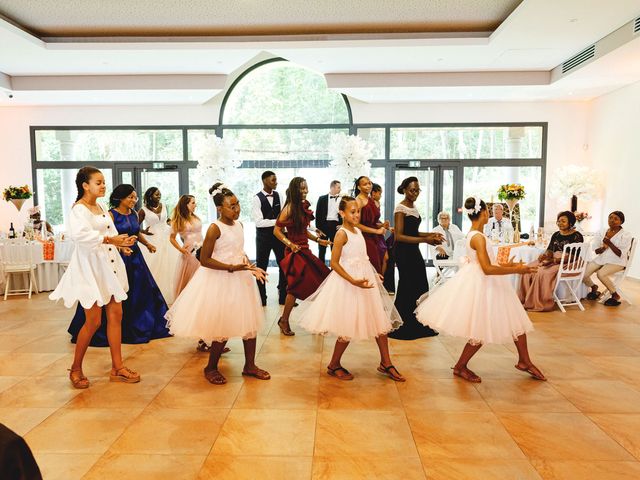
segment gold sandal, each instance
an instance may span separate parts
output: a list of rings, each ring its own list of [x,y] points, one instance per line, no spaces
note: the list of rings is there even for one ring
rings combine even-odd
[[[110,376],[110,381],[113,382],[136,383],[140,382],[141,379],[139,374],[137,372],[133,371],[128,368],[124,366],[116,370],[112,369]]]
[[[69,378],[73,387],[77,389],[87,389],[90,384],[88,378],[83,374],[81,370],[76,370],[68,369],[69,373],[70,371]]]

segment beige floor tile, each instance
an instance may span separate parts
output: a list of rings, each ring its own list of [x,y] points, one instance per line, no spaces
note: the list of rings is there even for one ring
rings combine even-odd
[[[280,377],[276,376],[267,381],[250,378],[245,378],[233,408],[244,409],[306,409],[315,410],[318,406],[318,388],[319,380],[317,376],[305,378],[301,377]]]
[[[403,355],[405,354],[396,354],[393,359],[394,363],[400,370],[407,379],[415,378],[428,379],[448,379],[452,377],[452,368],[456,361],[449,355],[440,355],[431,357],[427,357],[417,354]]]
[[[318,417],[314,455],[325,457],[354,456],[382,456],[386,458],[405,457],[417,457],[417,451],[406,419],[402,413],[394,411],[352,410],[318,410]]]
[[[271,336],[266,339],[262,345],[259,351],[260,354],[301,353],[299,354],[314,353],[318,353],[322,352],[323,346],[323,337],[316,335],[309,335],[307,336],[302,336],[299,338],[283,337]]]
[[[152,403],[158,406],[168,408],[182,408],[195,407],[218,408],[231,408],[243,384],[242,378],[232,377],[227,377],[227,383],[223,385],[212,385],[203,376],[199,377],[191,376],[174,377],[155,398]]]
[[[118,454],[161,454],[184,455],[207,455],[228,414],[229,409],[197,408],[171,409],[156,407],[149,407],[143,411],[141,415],[132,422],[110,448],[110,452]]]
[[[99,460],[83,478],[87,480],[101,480],[108,479],[129,480],[190,480],[195,478],[204,461],[205,456],[173,455],[121,455],[108,453]]]
[[[540,476],[536,470],[529,461],[525,460],[506,461],[502,460],[493,460],[481,462],[474,460],[448,460],[446,461],[435,461],[433,462],[425,461],[425,468],[428,480],[508,480],[541,480]]]
[[[577,353],[588,357],[595,356],[609,356],[613,355],[622,356],[639,356],[640,352],[622,343],[618,339],[610,338],[569,338],[564,338],[563,342],[567,347]]]
[[[312,457],[244,456],[219,456],[211,455],[206,460],[198,477],[199,480],[237,480],[241,479],[262,480],[299,479],[309,479],[311,475]]]
[[[320,353],[297,353],[296,352],[279,354],[273,353],[259,353],[256,358],[256,364],[261,368],[269,371],[272,377],[280,376],[291,377],[307,377],[316,376],[319,374],[321,355]],[[296,341],[295,337],[292,341]]]
[[[589,419],[582,414],[568,413],[500,413],[499,418],[520,447],[530,459],[550,461],[575,460],[585,460],[589,461],[606,460],[631,461],[633,457],[623,448],[608,436]]]
[[[104,453],[115,440],[121,435],[124,430],[140,413],[141,409],[122,408],[100,409],[76,408],[69,409],[60,409],[28,433],[25,439],[34,452],[59,453]]]
[[[313,447],[316,417],[316,412],[308,410],[277,410],[257,409],[251,410],[233,409],[224,424],[211,452],[215,455],[284,456],[311,456],[313,452]]]
[[[29,377],[23,376],[0,376],[0,393],[27,379]]]
[[[169,382],[172,378],[168,376],[161,376],[141,375],[141,382],[134,384],[130,384],[119,382],[112,382],[107,379],[102,378],[92,383],[89,389],[84,390],[71,401],[67,406],[72,407],[99,408],[122,407],[138,407],[143,408],[150,403]]]
[[[634,389],[623,382],[616,380],[573,380],[571,381],[555,381],[554,385],[556,389],[583,412],[596,413],[640,413],[640,391]]]
[[[605,461],[594,462],[584,461],[553,461],[543,462],[541,461],[533,463],[544,480],[572,480],[576,479],[583,480],[637,480],[640,476],[640,463],[636,462],[627,462]]]
[[[160,376],[175,375],[185,364],[191,356],[182,354],[156,353],[152,351],[144,351],[132,355],[126,358],[125,365],[138,372],[143,376],[153,375],[154,376]]]
[[[537,381],[531,378],[522,378],[518,379],[486,379],[475,387],[493,411],[500,412],[579,412],[577,408],[555,389],[550,383]]]
[[[602,378],[611,378],[610,372],[602,368],[590,361],[592,357],[587,357],[575,354],[561,356],[543,355],[537,355],[535,358],[535,363],[544,373],[547,378],[553,383],[557,381]]]
[[[403,406],[408,409],[417,410],[422,410],[426,412],[441,411],[464,411],[468,412],[481,411],[490,411],[489,407],[473,384],[453,378],[445,379],[418,379],[409,379],[404,383],[398,383],[397,387]]]
[[[604,414],[589,414],[588,417],[592,419],[597,425],[633,455],[636,459],[640,460],[640,414],[625,414],[608,413]]]
[[[402,405],[395,382],[387,377],[381,375],[376,378],[356,378],[352,381],[342,381],[324,374],[320,379],[319,386],[319,393],[318,408],[325,409],[384,410],[402,410]]]
[[[63,334],[59,334],[49,335],[39,338],[21,346],[13,351],[13,353],[61,353],[72,354],[76,346],[70,342],[70,335],[66,332]]]
[[[64,355],[63,353],[5,353],[0,356],[0,376],[21,376],[34,374],[40,370],[54,362]]]
[[[108,378],[111,367],[111,359],[108,350],[102,349],[89,349],[86,354],[83,361],[83,373],[88,377],[90,381],[95,381],[101,379]],[[68,370],[73,362],[73,354],[65,354],[60,358],[37,372],[36,375],[41,376],[57,376],[68,377],[69,374]]]
[[[0,407],[0,422],[18,434],[23,436],[43,421],[57,410],[57,407],[41,408],[26,408],[4,407]]]
[[[100,458],[102,454],[81,454],[75,453],[71,454],[39,453],[35,457],[42,474],[43,479],[50,480],[80,480]]]
[[[61,407],[78,395],[82,391],[72,387],[67,377],[30,377],[0,393],[0,407]]]
[[[523,453],[494,414],[489,412],[425,412],[421,410],[408,410],[407,414],[409,422],[418,450],[423,461],[431,461],[453,459],[492,460],[496,459],[507,460],[525,460]]]
[[[606,370],[612,378],[623,381],[637,389],[640,388],[640,357],[618,356],[600,356],[598,357],[590,357],[590,361],[601,369]]]
[[[14,351],[19,348],[32,342],[36,341],[33,335],[29,335],[25,334],[21,335],[15,335],[3,333],[0,333],[0,353],[5,353]],[[40,350],[36,350],[37,352],[41,352]]]
[[[398,479],[409,480],[422,480],[426,479],[419,457],[386,458],[382,456],[370,457],[359,457],[355,456],[345,457],[314,457],[312,480],[350,480],[354,479],[383,480],[394,480]]]

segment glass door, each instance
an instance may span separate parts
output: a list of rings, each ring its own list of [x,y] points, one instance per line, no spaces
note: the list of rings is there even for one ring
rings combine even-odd
[[[142,198],[146,190],[153,186],[159,188],[162,195],[162,203],[166,206],[169,216],[177,203],[180,195],[180,187],[182,179],[182,171],[174,166],[168,165],[162,168],[155,168],[150,164],[134,164],[129,163],[116,166],[115,184],[124,183],[128,183],[133,185],[138,193],[139,200],[138,209],[142,204]]]

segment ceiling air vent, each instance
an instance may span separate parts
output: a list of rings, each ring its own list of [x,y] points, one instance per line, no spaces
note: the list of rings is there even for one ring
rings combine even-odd
[[[635,19],[634,24],[634,28],[633,30],[634,34],[640,32],[640,17],[639,17]]]
[[[562,64],[562,72],[563,74],[571,70],[585,62],[594,57],[595,53],[595,44],[587,48],[582,51]]]

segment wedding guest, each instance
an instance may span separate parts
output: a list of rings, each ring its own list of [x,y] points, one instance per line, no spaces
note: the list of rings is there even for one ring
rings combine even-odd
[[[342,223],[342,219],[338,212],[338,207],[340,202],[341,182],[337,180],[333,180],[330,184],[330,188],[329,193],[319,197],[317,203],[315,224],[318,232],[331,242],[333,242],[338,228]],[[321,261],[325,262],[327,246],[318,245],[318,256]]]
[[[52,226],[46,221],[41,219],[41,210],[39,206],[35,206],[29,209],[30,220],[31,219],[33,223],[33,228],[35,232],[41,232],[43,224],[44,224],[46,231],[53,236],[54,232]]]
[[[377,247],[382,259],[382,269],[381,274],[385,277],[390,260],[390,254],[387,240],[384,235],[377,237]],[[381,186],[376,183],[372,183],[371,198],[374,202],[378,210],[381,211],[381,200],[383,191]],[[390,226],[389,222],[386,222],[387,227],[387,232],[391,235],[393,230]],[[392,264],[391,268],[394,268]]]
[[[536,272],[522,274],[518,291],[518,296],[526,310],[539,312],[552,311],[555,307],[553,292],[559,267],[562,257],[563,250],[565,245],[575,243],[582,243],[584,239],[581,233],[575,229],[576,216],[571,211],[563,211],[558,214],[556,223],[559,230],[553,234],[545,252],[535,261],[529,264],[530,267],[538,267]]]
[[[370,196],[373,185],[370,179],[365,176],[361,176],[356,179],[354,186],[354,195],[360,211],[360,222],[356,227],[361,231],[366,243],[367,253],[369,260],[379,274],[383,274],[384,252],[381,248],[381,242],[384,242],[384,235],[389,226],[389,221],[381,222],[380,219],[381,213],[379,207]]]
[[[177,261],[174,283],[175,290],[174,295],[176,299],[201,264],[195,256],[195,252],[202,244],[203,239],[202,232],[202,223],[198,216],[194,213],[196,208],[196,201],[194,196],[190,195],[182,195],[173,211],[171,223],[172,225],[172,231],[170,235],[170,243],[182,254]],[[182,241],[182,245],[179,244],[176,238],[179,235]]]
[[[496,231],[500,239],[504,239],[504,232],[513,232],[513,226],[510,219],[504,217],[504,209],[503,205],[499,203],[495,203],[492,209],[493,213],[493,217],[490,217],[487,223],[484,227],[484,234],[491,239],[493,230]]]
[[[261,177],[264,188],[253,197],[252,216],[256,229],[256,263],[257,267],[266,271],[269,263],[270,254],[273,251],[279,269],[278,290],[279,304],[284,305],[286,297],[286,279],[283,271],[279,266],[284,256],[284,246],[274,236],[274,228],[278,217],[281,211],[281,200],[279,194],[276,190],[277,186],[277,175],[271,171],[264,171]],[[266,287],[263,282],[257,281],[263,307],[267,305]]]
[[[435,247],[436,251],[436,258],[441,259],[447,259],[453,256],[456,242],[461,239],[464,239],[464,235],[457,225],[451,223],[451,217],[449,213],[442,211],[437,215],[438,225],[433,230],[433,232],[442,234],[445,239],[443,243]]]
[[[401,315],[403,322],[402,326],[389,334],[389,338],[408,340],[439,335],[436,331],[419,323],[416,318],[414,312],[418,298],[429,290],[425,262],[419,248],[419,243],[428,243],[432,245],[439,245],[444,241],[444,237],[438,233],[427,233],[419,232],[419,226],[422,220],[415,203],[421,191],[418,179],[412,176],[404,179],[396,191],[405,197],[396,207],[394,214],[394,228],[395,244],[394,249],[395,261],[398,268],[399,278],[395,301],[395,306]]]
[[[615,211],[608,215],[608,229],[602,232],[598,238],[602,239],[599,247],[595,249],[596,258],[587,265],[583,282],[592,290],[586,297],[591,300],[596,300],[602,294],[598,291],[598,287],[591,278],[595,272],[600,281],[612,296],[603,303],[607,306],[619,306],[621,302],[612,279],[612,275],[626,268],[628,254],[633,238],[631,234],[623,229],[622,225],[625,221],[625,214],[620,211]]]

